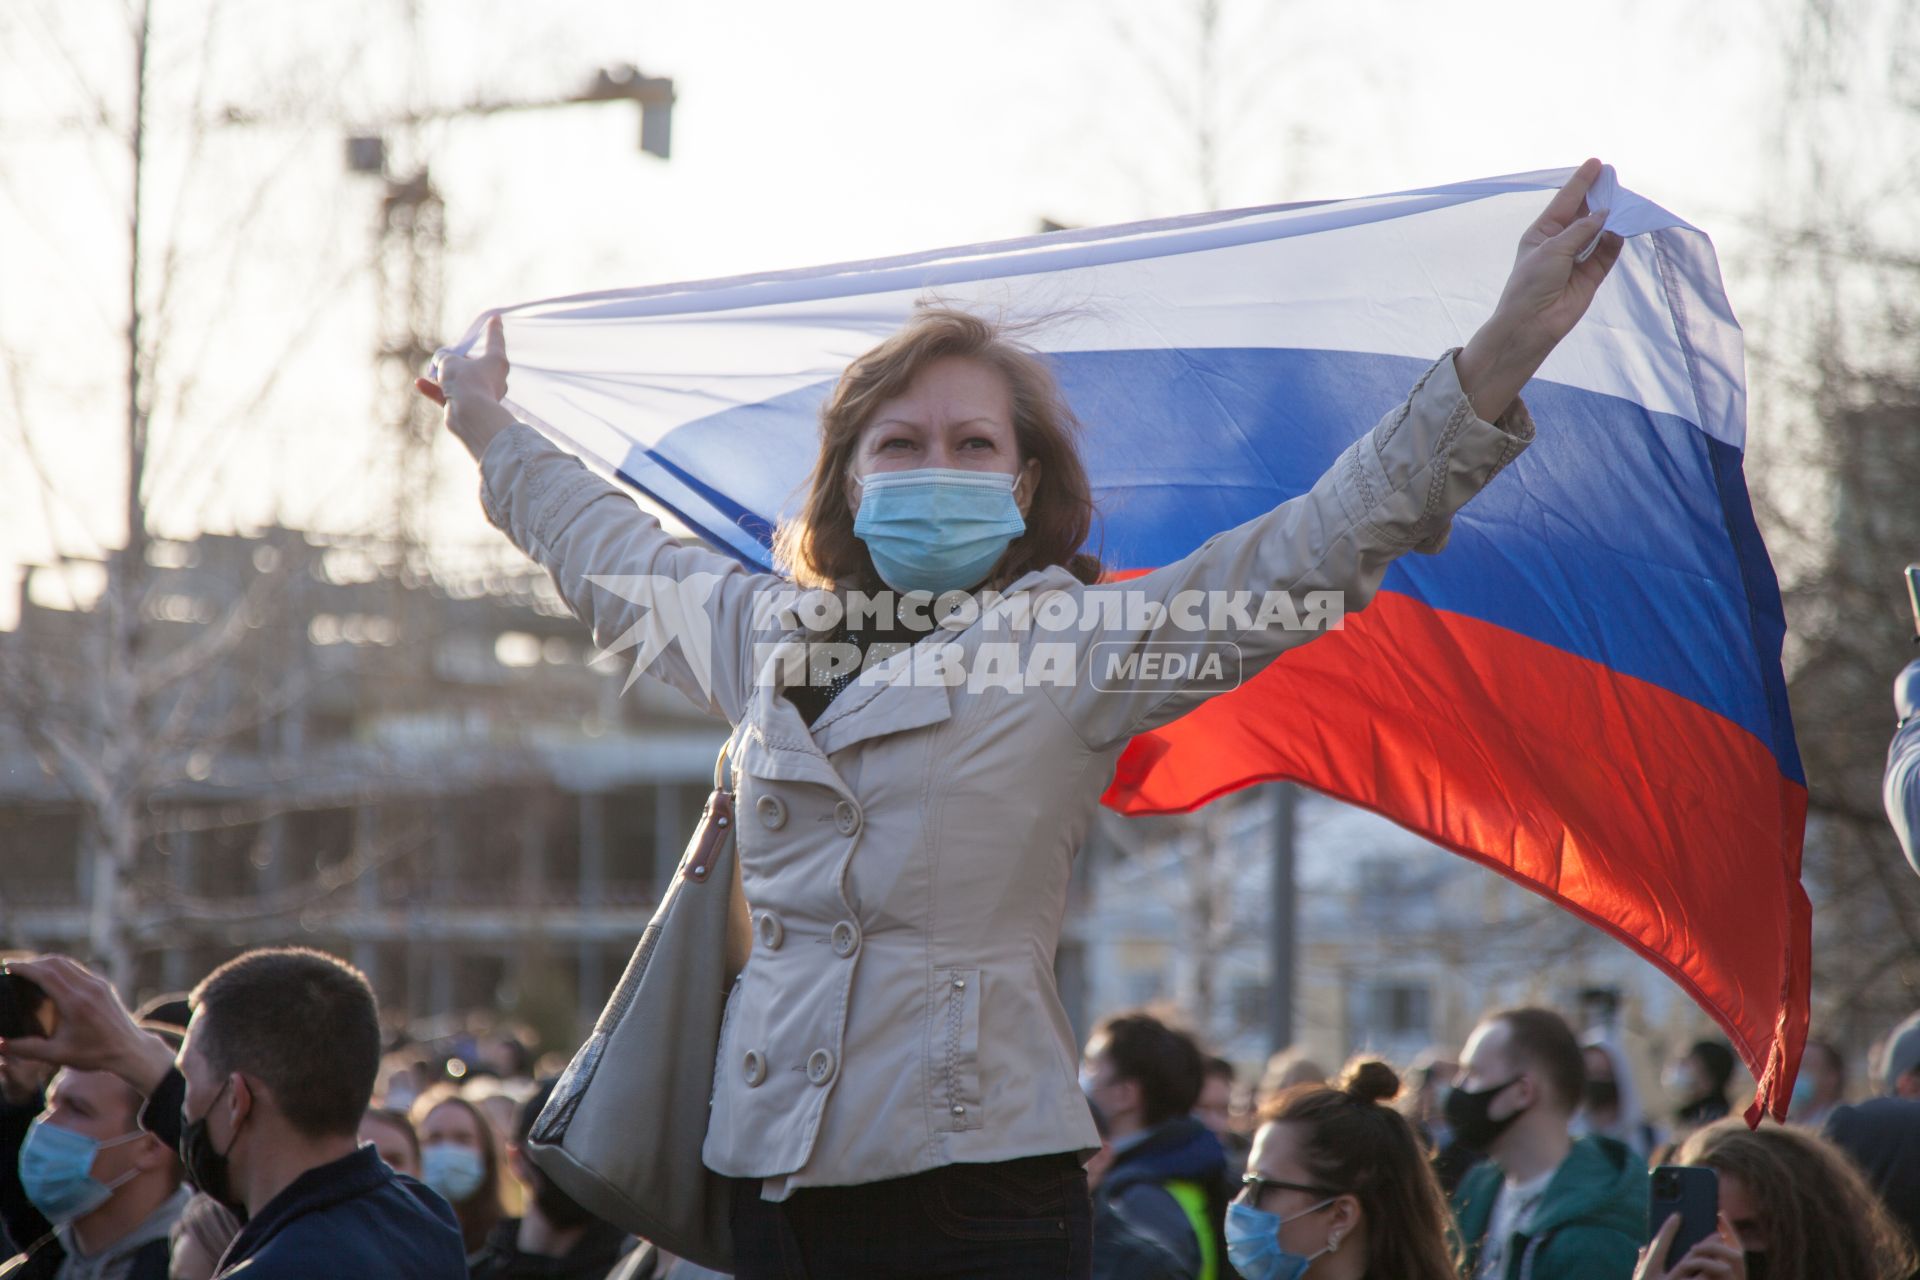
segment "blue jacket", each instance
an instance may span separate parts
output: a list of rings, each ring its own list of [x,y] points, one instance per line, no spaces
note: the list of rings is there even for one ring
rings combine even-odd
[[[457,1219],[448,1203],[417,1180],[394,1172],[369,1145],[341,1158],[303,1173],[246,1222],[221,1259],[214,1280],[230,1277],[243,1280],[467,1280],[467,1261]],[[149,1099],[141,1115],[142,1126],[163,1140],[178,1144],[185,1082],[175,1069]]]

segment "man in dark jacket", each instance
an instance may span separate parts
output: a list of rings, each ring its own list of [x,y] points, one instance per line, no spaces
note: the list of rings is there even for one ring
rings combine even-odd
[[[1874,1083],[1880,1096],[1857,1104],[1838,1104],[1824,1122],[1824,1135],[1846,1152],[1862,1170],[1887,1207],[1915,1239],[1920,1239],[1920,1012],[1899,1024],[1886,1040],[1874,1063]]]
[[[1224,1218],[1232,1195],[1225,1151],[1216,1137],[1191,1112],[1203,1086],[1204,1058],[1191,1038],[1143,1012],[1110,1017],[1095,1028],[1086,1049],[1086,1093],[1110,1126],[1114,1158],[1102,1181],[1101,1196],[1125,1223],[1163,1245],[1180,1263],[1182,1275],[1199,1280],[1222,1280],[1234,1276],[1224,1245]]]
[[[1118,1210],[1109,1197],[1106,1179],[1115,1159],[1110,1125],[1098,1106],[1089,1103],[1102,1146],[1090,1160],[1085,1170],[1093,1202],[1093,1231],[1092,1280],[1180,1280],[1190,1273],[1167,1246],[1133,1226]]]
[[[533,1124],[552,1093],[554,1081],[549,1079],[520,1107],[508,1151],[508,1165],[527,1193],[523,1217],[499,1221],[472,1269],[472,1280],[605,1280],[634,1241],[624,1231],[595,1217],[570,1197],[527,1157],[525,1147]]]
[[[1840,1104],[1827,1116],[1823,1131],[1826,1137],[1851,1157],[1881,1198],[1887,1209],[1914,1238],[1920,1238],[1920,1101],[1902,1097],[1881,1097],[1854,1104]]]
[[[378,1072],[380,1044],[377,1004],[362,974],[329,955],[297,948],[248,952],[214,971],[194,992],[192,1022],[175,1064],[164,1041],[138,1027],[108,982],[67,958],[53,957],[13,965],[47,991],[60,1015],[54,1036],[0,1043],[0,1053],[115,1073],[146,1097],[140,1125],[180,1152],[188,1181],[246,1219],[215,1274],[255,1280],[465,1280],[465,1258],[452,1209],[422,1184],[394,1172],[356,1138]]]
[[[1572,1139],[1567,1128],[1585,1093],[1584,1052],[1564,1020],[1548,1009],[1508,1010],[1485,1019],[1469,1038],[1462,1061],[1462,1074],[1445,1103],[1446,1118],[1460,1141],[1488,1152],[1489,1159],[1469,1172],[1453,1197],[1453,1211],[1467,1261],[1462,1274],[1480,1280],[1629,1280],[1641,1245],[1647,1240],[1648,1174],[1644,1162],[1619,1141],[1595,1136]]]

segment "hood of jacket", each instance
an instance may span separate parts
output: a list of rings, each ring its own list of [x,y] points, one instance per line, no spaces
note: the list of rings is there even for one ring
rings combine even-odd
[[[1645,1106],[1629,1055],[1614,1033],[1606,1029],[1595,1029],[1582,1039],[1583,1048],[1598,1049],[1609,1058],[1618,1095],[1618,1114],[1612,1125],[1603,1129],[1594,1126],[1585,1110],[1576,1115],[1575,1126],[1584,1132],[1619,1138],[1631,1145],[1636,1134],[1647,1122]]]
[[[1162,1183],[1171,1180],[1191,1180],[1207,1185],[1224,1184],[1227,1163],[1225,1152],[1217,1137],[1199,1121],[1190,1116],[1178,1116],[1153,1128],[1136,1144],[1117,1154],[1103,1182],[1103,1192],[1111,1197],[1140,1182]]]
[[[92,1280],[96,1277],[123,1273],[129,1258],[153,1242],[167,1238],[173,1225],[179,1218],[192,1194],[186,1187],[179,1187],[142,1222],[124,1236],[94,1255],[81,1253],[70,1223],[56,1227],[55,1232],[65,1253],[64,1269],[59,1273],[64,1280]]]
[[[1602,1229],[1645,1238],[1648,1176],[1644,1166],[1625,1144],[1604,1136],[1591,1135],[1577,1139],[1548,1185],[1526,1233],[1532,1238],[1573,1226]],[[1462,1236],[1477,1249],[1485,1233],[1505,1175],[1491,1160],[1472,1170],[1455,1195],[1456,1212]]]

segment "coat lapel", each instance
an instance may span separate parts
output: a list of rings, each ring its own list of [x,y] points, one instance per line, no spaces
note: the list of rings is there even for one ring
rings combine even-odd
[[[853,792],[827,759],[796,707],[782,693],[777,676],[796,651],[803,654],[807,638],[805,632],[789,632],[777,643],[757,674],[745,715],[748,747],[738,765],[761,777],[774,780],[807,782],[825,786],[852,800]]]
[[[915,649],[908,649],[885,660],[840,693],[828,706],[812,727],[812,734],[821,751],[829,755],[866,740],[944,721],[951,716],[950,687],[929,677],[924,669],[915,671]],[[936,638],[921,643],[939,643]]]

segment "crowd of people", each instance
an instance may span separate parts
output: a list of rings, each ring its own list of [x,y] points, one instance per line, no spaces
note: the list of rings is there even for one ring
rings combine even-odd
[[[56,1012],[53,1033],[0,1043],[0,1242],[5,1280],[175,1280],[391,1277],[395,1280],[703,1280],[709,1273],[595,1219],[550,1181],[525,1154],[526,1137],[553,1083],[495,1073],[478,1053],[434,1061],[386,1040],[373,991],[359,972],[331,955],[299,948],[246,952],[210,974],[187,998],[163,998],[130,1012],[105,978],[62,956],[16,961],[9,968],[44,989]]]
[[[1670,1062],[1656,1091],[1642,1087],[1618,1038],[1604,1027],[1584,1034],[1550,1008],[1510,1008],[1485,1016],[1455,1054],[1430,1053],[1404,1069],[1364,1056],[1334,1075],[1298,1053],[1278,1055],[1248,1081],[1168,1016],[1138,1009],[1101,1020],[1086,1042],[1080,1082],[1102,1143],[1084,1167],[1094,1206],[1092,1274],[1100,1280],[1459,1280],[1906,1280],[1920,1270],[1920,1013],[1893,1030],[1876,1058],[1873,1098],[1850,1099],[1846,1059],[1830,1042],[1810,1042],[1788,1122],[1751,1129],[1734,1112],[1735,1057],[1723,1041],[1704,1037]],[[397,1045],[383,1032],[372,990],[352,967],[318,951],[250,951],[216,970],[188,997],[163,998],[129,1012],[107,981],[66,957],[20,960],[10,968],[44,988],[58,1013],[53,1034],[0,1043],[0,1242],[10,1254],[0,1280],[156,1280],[360,1276],[432,1280],[700,1280],[717,1275],[597,1219],[544,1174],[525,1147],[554,1083],[513,1037],[447,1046]],[[1649,1168],[1663,1164],[1714,1170],[1718,1228],[1675,1259],[1666,1253],[1680,1219],[1652,1221]]]
[[[1849,1103],[1845,1060],[1832,1043],[1811,1042],[1788,1122],[1751,1128],[1732,1112],[1736,1059],[1725,1041],[1707,1037],[1689,1045],[1663,1072],[1659,1107],[1642,1090],[1619,1039],[1605,1027],[1581,1035],[1553,1009],[1515,1007],[1490,1014],[1476,1026],[1455,1059],[1430,1054],[1401,1072],[1380,1059],[1359,1058],[1333,1077],[1294,1054],[1278,1056],[1238,1107],[1231,1068],[1169,1024],[1139,1012],[1106,1021],[1090,1040],[1085,1085],[1102,1125],[1103,1149],[1088,1170],[1097,1187],[1095,1276],[1444,1280],[1681,1280],[1686,1277],[1907,1280],[1920,1266],[1913,1244],[1920,1222],[1920,1015],[1894,1030],[1878,1058],[1877,1097]],[[1650,1168],[1663,1165],[1713,1169],[1719,1195],[1716,1231],[1670,1260],[1666,1252],[1681,1219],[1653,1219]],[[1194,1126],[1207,1128],[1214,1142],[1195,1141]]]

